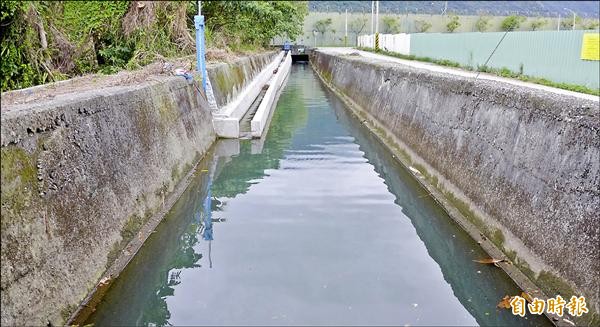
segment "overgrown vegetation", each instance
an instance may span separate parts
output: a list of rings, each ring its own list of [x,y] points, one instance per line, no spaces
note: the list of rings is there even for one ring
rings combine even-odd
[[[137,68],[164,57],[186,56],[194,53],[195,47],[193,17],[197,12],[196,1],[65,1],[61,2],[45,1],[1,1],[0,6],[0,35],[2,61],[0,65],[2,91],[27,87],[93,72],[113,73],[119,70]],[[256,50],[267,45],[274,36],[282,36],[294,39],[301,34],[304,18],[308,12],[307,1],[286,2],[282,1],[203,1],[203,12],[206,22],[207,46],[228,51]]]
[[[485,66],[479,66],[475,68],[471,66],[461,65],[460,63],[444,59],[438,59],[427,57],[421,57],[413,55],[406,55],[394,52],[382,50],[376,51],[374,49],[370,48],[359,47],[358,49],[365,51],[374,52],[402,59],[419,61],[433,63],[438,65],[465,69],[465,70],[483,72],[492,74],[503,77],[518,79],[522,81],[553,87],[581,93],[583,93],[600,96],[600,89],[593,89],[580,85],[565,83],[554,82],[544,78],[531,76],[523,74],[523,66],[520,67],[520,72],[515,72],[505,67],[499,69]]]

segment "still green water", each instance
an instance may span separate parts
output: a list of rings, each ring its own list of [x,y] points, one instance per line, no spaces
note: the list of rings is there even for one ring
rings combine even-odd
[[[347,110],[342,102],[324,87],[308,65],[294,65],[287,84],[282,92],[265,140],[219,140],[201,164],[200,173],[110,290],[88,322],[100,325],[401,325],[548,325],[548,320],[540,316],[514,317],[509,310],[497,309],[496,305],[504,295],[518,295],[521,290],[498,268],[473,262],[487,256],[479,246],[452,221],[390,154]]]

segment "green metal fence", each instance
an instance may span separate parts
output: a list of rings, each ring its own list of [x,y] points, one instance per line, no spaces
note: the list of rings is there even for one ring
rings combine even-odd
[[[592,88],[599,88],[600,61],[580,60],[582,42],[584,33],[598,33],[598,31],[576,31],[546,31],[524,32],[509,32],[496,51],[486,66],[494,68],[501,68],[505,67],[515,72],[521,72],[527,75],[545,78],[555,82],[561,82],[582,85]],[[479,65],[483,65],[502,37],[505,32],[494,32],[482,33],[427,33],[411,34],[410,54],[417,56],[451,60],[475,68]]]

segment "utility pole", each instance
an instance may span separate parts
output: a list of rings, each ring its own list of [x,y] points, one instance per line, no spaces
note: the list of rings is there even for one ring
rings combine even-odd
[[[348,29],[348,9],[346,9],[345,14],[345,31],[344,42],[344,46],[347,47]]]
[[[561,14],[559,12],[558,16],[557,29],[557,31],[561,31],[560,30]]]
[[[575,30],[576,16],[575,10],[574,12],[573,10],[566,8],[562,8],[570,11],[571,11],[573,15],[572,28],[572,30]]]
[[[377,0],[375,3],[376,8],[375,15],[375,33],[378,33],[379,31],[379,27],[378,29],[379,23],[379,1]]]
[[[376,3],[375,26],[375,50],[378,51],[379,49],[379,23],[379,1],[377,0]]]
[[[374,2],[376,1],[371,1],[371,34],[375,33],[374,32]]]
[[[196,34],[196,47],[197,71],[202,74],[202,85],[205,92],[206,92],[207,84],[206,61],[205,54],[205,46],[204,31],[205,27],[204,20],[204,16],[201,15],[201,1],[197,1],[198,9],[198,14],[194,18],[194,22]]]

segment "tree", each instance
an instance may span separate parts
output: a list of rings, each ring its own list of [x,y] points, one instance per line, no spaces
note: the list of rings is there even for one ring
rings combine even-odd
[[[572,29],[574,24],[576,25],[581,23],[581,17],[577,16],[574,17],[572,16],[567,19],[562,20],[561,23],[561,27],[564,29]]]
[[[446,25],[447,31],[451,33],[455,31],[457,28],[461,26],[461,23],[459,22],[459,18],[457,15],[453,15],[455,16],[452,16],[450,22]]]
[[[202,12],[205,16],[207,26],[209,26],[213,34],[218,34],[226,40],[228,45],[238,44],[255,45],[267,45],[274,36],[286,36],[292,40],[302,34],[304,18],[308,13],[308,4],[304,1],[205,1],[202,6]]]
[[[502,30],[507,31],[512,31],[517,29],[521,26],[520,25],[526,18],[522,16],[520,16],[512,15],[507,17],[502,21],[501,26]]]
[[[479,16],[479,18],[475,23],[475,29],[479,32],[483,32],[487,31],[487,30],[490,25],[490,18],[486,16]]]
[[[591,19],[587,21],[585,22],[587,23],[583,24],[583,28],[586,30],[591,30],[598,29],[599,25],[600,27],[600,22],[596,19]]]
[[[533,20],[530,25],[533,32],[534,31],[539,30],[541,27],[547,24],[547,20],[540,18],[536,18],[538,19]]]
[[[490,18],[485,16],[480,16],[476,22],[475,25],[476,30],[480,32],[484,32],[488,29],[489,25],[489,22]]]
[[[423,33],[428,31],[432,26],[432,24],[424,20],[416,20],[415,22],[415,26],[418,32]]]
[[[321,33],[322,38],[321,43],[323,45],[324,34],[327,32],[332,23],[332,19],[330,18],[326,18],[324,19],[318,20],[314,25],[315,30],[320,33]]]
[[[356,42],[358,42],[358,37],[363,31],[365,27],[367,22],[367,18],[365,17],[360,17],[353,20],[349,23],[349,30],[353,33],[355,34]]]
[[[390,16],[384,16],[382,19],[384,27],[383,32],[387,34],[395,34],[400,32],[400,23],[398,19],[394,17]]]

